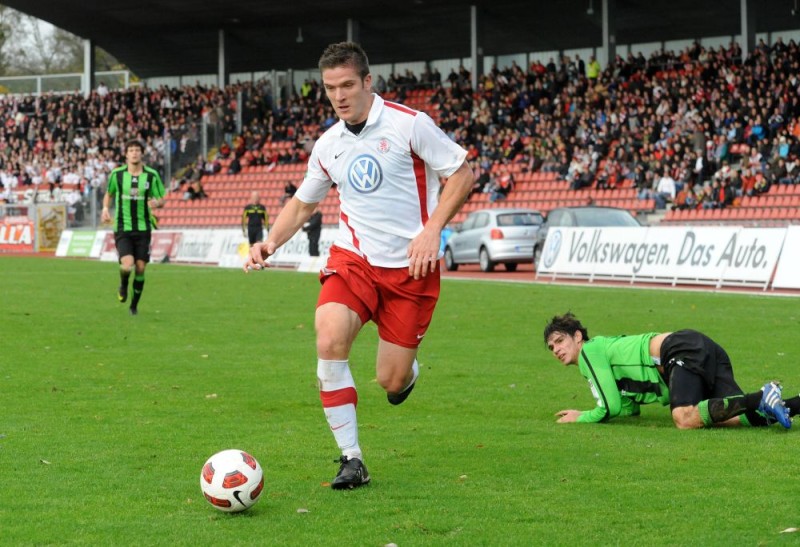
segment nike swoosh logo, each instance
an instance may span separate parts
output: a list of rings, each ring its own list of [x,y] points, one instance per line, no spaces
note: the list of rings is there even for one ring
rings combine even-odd
[[[420,335],[418,333],[417,338],[418,340],[423,338],[425,336],[424,334]]]
[[[246,506],[246,505],[242,500],[240,496],[241,495],[241,491],[237,491],[239,490],[233,492],[233,495],[235,498],[241,505]]]
[[[342,428],[350,423],[349,421],[345,423],[335,427],[333,426],[331,426],[331,430],[334,431]]]
[[[340,152],[334,156],[334,158],[335,160],[339,158],[344,152]]]

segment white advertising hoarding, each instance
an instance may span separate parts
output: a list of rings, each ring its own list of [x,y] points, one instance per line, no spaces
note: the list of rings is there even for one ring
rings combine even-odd
[[[776,265],[786,232],[785,228],[697,227],[654,227],[628,228],[557,228],[549,231],[536,276],[609,277],[643,281],[650,280],[681,282],[713,283],[719,286],[727,284],[759,284],[767,287]]]
[[[776,289],[800,289],[800,226],[773,228],[659,226],[635,228],[555,228],[550,230],[537,270],[537,278],[563,278],[606,279],[683,284],[746,285],[766,288],[770,285]],[[240,268],[247,258],[250,246],[238,228],[224,229],[159,231],[154,234],[153,254],[160,249],[170,260],[187,263],[216,264],[223,267]],[[319,245],[321,257],[309,257],[307,234],[297,232],[269,261],[274,266],[294,267],[299,271],[316,272],[324,265],[337,233],[336,228],[323,228]],[[72,230],[64,230],[59,241],[56,256],[83,256],[117,262],[113,233],[106,231],[76,233]]]
[[[275,266],[282,266],[295,267],[301,271],[318,271],[325,263],[329,253],[329,249],[339,231],[334,228],[322,228],[319,244],[320,257],[309,257],[308,235],[300,230],[287,242],[279,248],[275,255],[269,258],[268,263]],[[247,258],[249,250],[249,243],[241,234],[240,230],[218,230],[227,234],[220,247],[222,253],[218,262],[221,267],[241,268]],[[319,269],[315,266],[321,264]]]
[[[780,260],[773,281],[772,288],[800,289],[800,226],[789,226],[787,232],[782,251]]]

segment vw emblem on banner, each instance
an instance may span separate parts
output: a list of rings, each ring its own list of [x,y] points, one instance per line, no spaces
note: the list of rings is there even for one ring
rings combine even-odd
[[[350,165],[348,169],[348,180],[351,186],[357,191],[361,193],[370,193],[375,191],[380,185],[382,181],[382,171],[380,165],[376,159],[369,155],[360,155]]]
[[[549,234],[542,256],[542,262],[546,269],[552,267],[558,255],[562,241],[562,234],[560,230],[558,230]]]

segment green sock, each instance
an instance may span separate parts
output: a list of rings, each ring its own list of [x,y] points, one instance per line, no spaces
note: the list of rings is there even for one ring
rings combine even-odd
[[[131,308],[137,308],[139,300],[143,291],[145,277],[144,274],[136,274],[134,278],[133,285],[133,299],[131,303]]]
[[[710,426],[716,423],[724,422],[736,416],[739,416],[747,412],[753,413],[758,408],[761,398],[761,391],[756,393],[744,395],[736,395],[723,398],[715,398],[700,402],[698,405],[698,410],[702,421],[705,426]]]
[[[711,426],[713,422],[709,413],[709,400],[703,400],[698,405],[698,409],[701,420],[706,427]]]

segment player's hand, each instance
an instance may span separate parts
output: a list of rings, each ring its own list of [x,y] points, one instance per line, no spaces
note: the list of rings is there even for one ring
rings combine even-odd
[[[438,231],[431,229],[424,229],[409,245],[407,255],[409,259],[409,275],[417,279],[424,277],[429,273],[435,272],[437,266],[441,237]]]
[[[101,215],[101,222],[105,224],[110,223],[111,221],[111,216],[108,209],[107,208],[103,208]]]
[[[250,249],[248,258],[243,267],[244,272],[247,273],[251,270],[261,270],[270,266],[266,262],[267,257],[268,258],[276,252],[276,246],[274,242],[256,242]]]
[[[577,421],[582,412],[578,410],[562,410],[558,412],[557,411],[556,416],[560,416],[556,423],[573,423]]]

